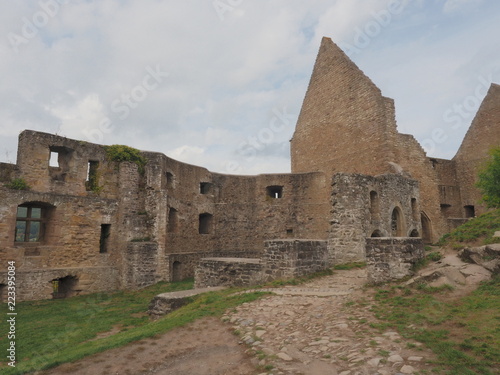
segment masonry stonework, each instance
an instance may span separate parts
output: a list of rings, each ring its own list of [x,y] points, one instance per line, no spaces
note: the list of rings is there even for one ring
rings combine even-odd
[[[329,38],[323,38],[291,144],[292,173],[249,176],[225,175],[174,160],[160,153],[139,152],[146,162],[143,168],[134,163],[112,161],[105,146],[25,129],[20,135],[16,164],[0,163],[0,262],[15,261],[18,274],[18,299],[25,300],[62,297],[91,292],[140,288],[162,280],[172,281],[192,277],[203,258],[250,258],[249,265],[260,260],[263,274],[272,277],[291,277],[303,272],[312,272],[325,262],[329,265],[354,261],[367,261],[371,238],[399,238],[390,251],[406,253],[406,240],[432,242],[458,224],[486,210],[474,185],[478,171],[488,156],[489,148],[500,145],[500,86],[492,84],[456,156],[451,160],[429,158],[413,136],[397,132],[394,100],[385,97],[372,81]],[[17,190],[16,182],[24,181],[30,189]],[[0,271],[0,288],[6,284],[6,272]],[[395,268],[397,261],[385,262]]]

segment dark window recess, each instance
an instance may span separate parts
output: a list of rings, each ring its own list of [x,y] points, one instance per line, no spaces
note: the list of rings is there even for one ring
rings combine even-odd
[[[471,205],[466,205],[465,207],[464,205],[465,213],[465,217],[468,218],[472,218],[476,216],[475,213],[475,206]]]
[[[174,175],[170,172],[166,172],[166,185],[168,189],[173,189],[174,187]]]
[[[177,210],[173,208],[169,208],[168,219],[167,230],[169,233],[173,233],[177,232],[178,224],[178,214]]]
[[[286,229],[286,233],[288,237],[292,237],[294,232],[293,233],[293,229],[289,228],[290,229]]]
[[[371,235],[372,239],[373,238],[383,237],[382,232],[379,230],[375,230]]]
[[[45,229],[45,224],[46,210],[41,207],[33,205],[22,205],[17,207],[17,214],[15,232],[15,242],[39,242],[43,240]]]
[[[201,182],[200,185],[200,194],[210,194],[212,191],[212,184],[210,183],[205,182]]]
[[[199,215],[199,234],[210,234],[212,231],[212,222],[213,217],[212,215],[207,213],[204,213]]]
[[[101,224],[100,240],[99,247],[99,252],[102,253],[106,253],[108,252],[108,248],[109,238],[110,234],[111,224]]]
[[[88,191],[92,191],[96,189],[97,189],[99,181],[98,180],[98,174],[99,162],[97,161],[89,161],[88,164],[86,183],[86,188]]]
[[[415,229],[411,231],[410,236],[411,237],[420,237],[419,232]]]
[[[380,216],[380,205],[378,193],[375,191],[371,191],[370,194],[370,208],[371,220],[377,220]]]
[[[412,214],[413,220],[418,221],[419,219],[419,213],[418,209],[417,200],[416,198],[412,198],[411,201]]]
[[[391,217],[391,226],[392,236],[395,237],[402,237],[404,232],[402,215],[401,211],[397,206],[393,211]]]
[[[283,187],[281,186],[269,186],[266,188],[266,192],[267,196],[275,199],[282,198],[283,191]]]
[[[66,277],[55,279],[51,281],[53,290],[52,295],[54,299],[60,299],[70,297],[76,294],[76,287],[78,283],[78,279],[73,276],[66,276]]]

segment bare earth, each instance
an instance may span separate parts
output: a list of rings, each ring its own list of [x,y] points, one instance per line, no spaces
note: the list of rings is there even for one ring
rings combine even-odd
[[[366,270],[345,271],[336,271],[334,275],[315,280],[303,285],[270,290],[276,294],[251,303],[247,303],[228,313],[221,320],[214,318],[206,318],[185,327],[168,332],[156,338],[147,339],[89,357],[74,363],[62,365],[54,369],[37,373],[41,375],[74,374],[78,375],[97,374],[117,375],[128,374],[189,375],[255,375],[259,374],[288,375],[372,375],[415,374],[424,370],[430,372],[434,355],[419,343],[403,339],[398,333],[389,331],[381,333],[369,327],[369,323],[377,321],[370,310],[373,294],[363,289],[366,279]],[[449,262],[466,275],[470,268],[452,257]],[[469,283],[464,283],[469,291],[473,286]],[[471,280],[476,284],[477,278],[473,274]],[[445,257],[443,265],[448,267]]]

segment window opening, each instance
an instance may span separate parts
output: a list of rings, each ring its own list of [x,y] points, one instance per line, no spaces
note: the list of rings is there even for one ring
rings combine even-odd
[[[174,188],[174,175],[170,172],[166,172],[166,182],[167,188],[172,189]]]
[[[371,235],[372,238],[383,237],[383,236],[380,230],[375,230]]]
[[[476,216],[475,213],[475,207],[472,205],[466,205],[465,207],[464,205],[465,213],[465,217],[468,218],[472,218]]]
[[[410,236],[411,237],[420,237],[419,232],[415,229],[411,231]]]
[[[45,210],[41,207],[29,205],[23,205],[17,207],[17,213],[15,233],[15,242],[40,242],[43,238],[45,223]]]
[[[53,299],[60,299],[69,297],[73,296],[76,292],[75,288],[78,283],[78,279],[73,276],[66,276],[66,277],[55,279],[51,281],[52,285],[53,292],[52,293]]]
[[[95,190],[98,186],[98,173],[99,162],[90,160],[88,163],[87,175],[86,182],[86,189],[90,191]]]
[[[55,151],[51,151],[50,153],[49,164],[50,167],[54,167],[58,168],[60,167],[59,162],[59,153]]]
[[[277,199],[282,198],[283,188],[282,186],[268,186],[266,189],[267,196],[273,198],[273,199]]]
[[[432,241],[432,227],[431,222],[428,216],[423,212],[421,212],[421,216],[422,234],[422,238],[424,243],[431,243]]]
[[[417,221],[419,218],[419,213],[417,207],[417,200],[416,198],[412,198],[411,200],[411,204],[413,220]]]
[[[205,182],[201,182],[200,185],[200,194],[209,194],[211,192],[212,184],[210,183]]]
[[[391,217],[391,228],[392,236],[395,237],[402,237],[404,232],[401,210],[397,206],[393,211]]]
[[[110,234],[111,224],[101,224],[100,241],[99,252],[102,253],[106,253],[108,252],[108,248],[109,238]]]
[[[202,234],[207,234],[211,233],[212,229],[212,215],[207,213],[204,213],[199,215],[199,233]]]

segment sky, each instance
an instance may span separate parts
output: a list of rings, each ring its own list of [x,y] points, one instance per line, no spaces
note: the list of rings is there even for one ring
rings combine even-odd
[[[493,0],[262,0],[64,0],[16,1],[0,0],[0,162],[16,163],[17,137],[22,130],[30,129],[101,144],[124,144],[143,150],[160,152],[180,161],[205,167],[214,172],[234,174],[285,173],[290,171],[289,145],[322,37],[327,36],[337,43],[381,90],[383,95],[395,99],[398,132],[414,135],[431,157],[453,158],[491,82],[500,83],[500,2]]]

